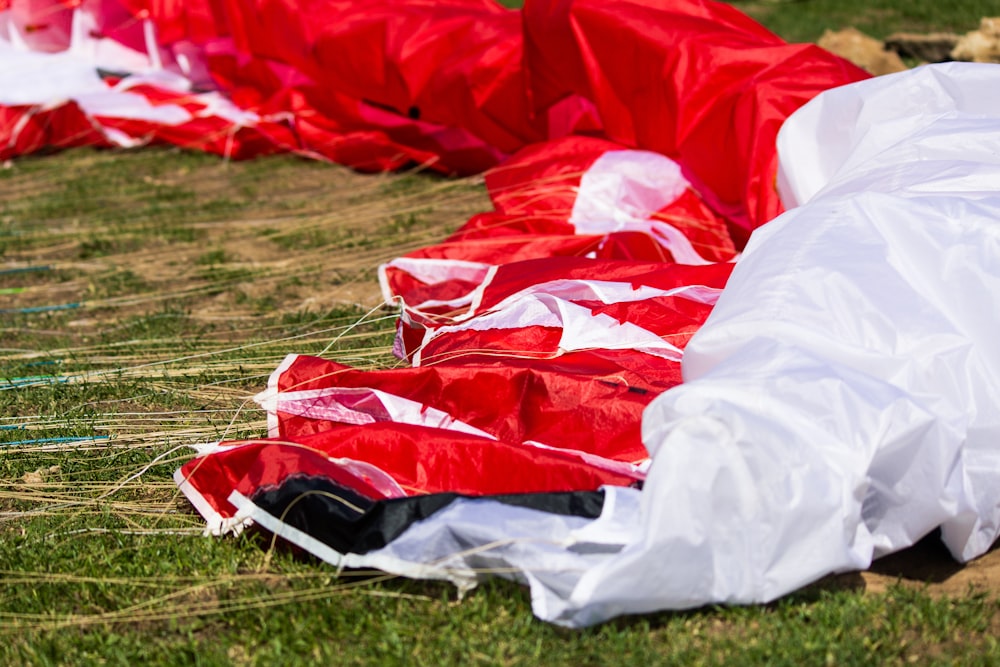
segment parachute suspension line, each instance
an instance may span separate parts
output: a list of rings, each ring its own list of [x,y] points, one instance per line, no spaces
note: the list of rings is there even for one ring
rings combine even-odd
[[[342,338],[353,329],[362,324],[368,322],[368,317],[382,308],[384,304],[380,303],[371,309],[355,322],[346,328],[332,340],[323,350],[319,352],[317,356],[323,356]],[[387,319],[395,319],[395,315],[375,319],[370,321],[381,321]]]
[[[250,403],[253,399],[251,396],[243,400],[234,412],[230,421],[226,426],[219,440],[225,440],[231,429],[234,429],[235,422],[248,403]]]
[[[155,457],[138,471],[127,477],[120,482],[115,486],[98,496],[97,500],[107,498],[123,488],[130,482],[140,477],[170,454],[183,449],[188,449],[189,445],[178,445]]]
[[[112,529],[93,527],[77,529],[50,533],[44,536],[43,540],[47,540],[84,534],[107,534],[137,536],[155,535],[156,536],[184,536],[201,535],[204,530],[200,528],[178,529],[140,529],[124,530],[116,528]]]

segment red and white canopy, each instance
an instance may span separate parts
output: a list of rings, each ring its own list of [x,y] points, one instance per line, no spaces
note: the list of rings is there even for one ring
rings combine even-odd
[[[170,143],[240,159],[285,150],[373,171],[419,163],[446,174],[486,171],[494,210],[475,216],[450,238],[379,267],[384,297],[401,308],[395,351],[410,366],[366,373],[328,360],[291,355],[257,398],[269,416],[266,438],[206,445],[175,474],[179,486],[217,533],[255,522],[330,562],[470,585],[491,570],[526,582],[539,617],[577,627],[622,614],[716,603],[766,602],[833,571],[861,568],[938,528],[955,557],[965,561],[986,551],[1000,533],[1000,359],[995,296],[1000,290],[1000,66],[957,64],[927,67],[875,80],[816,46],[788,45],[728,5],[702,0],[528,0],[520,12],[484,0],[272,1],[0,0],[0,159],[51,146]]]

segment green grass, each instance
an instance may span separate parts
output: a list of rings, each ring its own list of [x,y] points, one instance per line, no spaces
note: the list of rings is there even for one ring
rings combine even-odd
[[[994,0],[727,0],[732,5],[750,15],[787,40],[797,42],[816,41],[826,29],[839,30],[852,26],[880,40],[895,32],[928,32],[935,31],[964,33],[978,28],[980,17],[997,15],[1000,10]]]
[[[852,26],[880,40],[897,31],[922,32],[936,31],[964,33],[978,28],[980,18],[997,15],[1000,11],[995,0],[722,0],[751,16],[788,41],[797,42],[814,42],[827,30],[840,30]],[[524,0],[499,0],[502,5],[512,8],[522,7]]]
[[[17,161],[0,171],[0,268],[32,269],[0,274],[0,527],[0,664],[388,664],[592,665],[613,664],[997,664],[1000,609],[993,593],[933,594],[908,580],[872,594],[858,575],[836,577],[773,605],[699,610],[621,619],[584,631],[566,631],[534,620],[525,588],[495,580],[459,601],[450,587],[359,573],[342,575],[253,531],[237,537],[205,538],[201,520],[178,494],[170,477],[196,443],[261,435],[263,418],[249,400],[287,352],[322,354],[365,369],[389,366],[394,313],[379,310],[373,269],[379,262],[434,241],[489,204],[478,180],[449,181],[417,174],[363,177],[333,166],[280,157],[237,164],[165,148],[135,152],[81,150]],[[899,29],[972,29],[988,3],[801,2],[734,2],[791,39],[813,39],[825,28],[853,24],[876,35]]]
[[[191,549],[184,539],[105,536],[109,554],[95,566],[115,568],[122,578],[102,585],[41,581],[23,604],[43,615],[64,607],[69,594],[96,608],[122,606],[169,592],[176,595],[173,606],[198,606],[216,611],[196,618],[179,611],[167,619],[137,608],[141,620],[39,630],[29,639],[17,636],[3,651],[9,659],[37,664],[129,664],[139,660],[156,665],[274,664],[483,665],[728,665],[732,664],[821,665],[994,664],[1000,653],[993,635],[995,605],[976,595],[960,600],[938,600],[901,588],[879,598],[848,592],[796,596],[767,607],[712,609],[628,619],[581,631],[566,631],[533,620],[524,589],[499,581],[487,584],[463,601],[456,601],[446,587],[398,581],[336,579],[329,572],[277,555],[269,565],[282,574],[257,573],[259,563],[245,558],[263,547],[253,535]],[[184,567],[131,562],[122,554],[156,546],[163,558],[184,562]],[[201,571],[214,572],[210,581]]]

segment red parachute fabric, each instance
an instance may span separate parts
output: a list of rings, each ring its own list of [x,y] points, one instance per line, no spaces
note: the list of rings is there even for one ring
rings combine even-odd
[[[526,67],[536,110],[547,108],[566,96],[579,95],[593,102],[598,110],[605,136],[622,144],[657,151],[678,160],[712,206],[730,219],[734,236],[742,243],[751,229],[775,217],[782,209],[773,182],[778,164],[774,141],[784,119],[823,89],[868,78],[868,73],[813,45],[789,45],[728,4],[708,0],[681,2],[670,0],[625,0],[613,3],[596,0],[558,0],[529,2],[524,5]]]
[[[237,509],[229,500],[234,491],[248,497],[262,489],[279,486],[292,477],[326,478],[370,500],[447,492],[481,495],[549,492],[568,488],[595,489],[604,484],[624,486],[634,483],[639,476],[602,470],[560,450],[519,447],[480,436],[408,424],[386,423],[372,427],[342,426],[296,437],[223,443],[182,467],[175,476],[184,490],[207,519],[223,522],[237,517]],[[392,462],[391,474],[366,462],[373,458]]]
[[[0,159],[4,160],[36,152],[48,148],[66,148],[76,146],[109,146],[100,130],[93,125],[88,117],[76,104],[68,103],[53,109],[45,109],[34,106],[20,106],[0,107]]]
[[[670,384],[624,380],[620,366],[612,366],[599,373],[597,365],[563,360],[560,368],[526,364],[482,363],[372,371],[357,371],[329,361],[296,355],[272,378],[273,392],[265,404],[273,406],[271,436],[284,437],[320,432],[336,424],[358,424],[399,421],[479,434],[513,444],[536,443],[545,447],[598,456],[611,461],[640,462],[647,456],[636,431],[639,415],[647,403]]]
[[[443,173],[485,173],[494,210],[475,216],[447,239],[379,267],[385,301],[401,308],[394,352],[411,367],[365,372],[322,359],[290,355],[258,398],[268,415],[268,438],[206,445],[174,477],[213,530],[237,529],[252,518],[335,563],[331,545],[368,544],[345,535],[373,517],[400,511],[392,502],[452,493],[478,497],[514,494],[591,494],[523,500],[527,507],[575,506],[566,515],[597,517],[605,489],[641,486],[649,460],[639,433],[643,411],[655,397],[680,383],[684,346],[705,322],[750,231],[778,214],[775,137],[784,119],[819,92],[867,77],[863,71],[816,47],[788,45],[728,5],[707,0],[528,0],[520,13],[486,0],[189,0],[185,2],[14,0],[0,5],[0,158],[69,145],[131,146],[158,141],[241,159],[286,150],[375,172],[415,164]],[[446,504],[433,499],[395,515],[396,530],[380,532],[379,545]],[[285,511],[312,496],[336,499],[316,517],[285,524]],[[49,88],[50,72],[66,78],[66,92]]]
[[[737,241],[781,210],[773,185],[775,169],[774,136],[785,117],[821,90],[862,79],[866,73],[815,47],[788,45],[726,4],[703,1],[632,0],[609,4],[593,0],[528,0],[522,12],[503,9],[489,0],[383,0],[361,3],[332,0],[311,3],[203,0],[176,3],[106,0],[64,4],[55,0],[13,0],[5,11],[11,44],[47,53],[72,48],[82,53],[127,54],[130,65],[141,61],[189,76],[194,90],[213,86],[259,120],[238,122],[239,127],[260,122],[284,124],[286,132],[264,131],[271,148],[256,140],[229,155],[246,156],[284,149],[324,157],[367,170],[393,169],[415,161],[445,173],[472,173],[495,165],[526,145],[572,134],[600,135],[626,147],[647,149],[675,158],[706,203],[728,221]],[[202,149],[191,132],[161,132],[159,138]],[[134,131],[132,140],[146,140],[158,133]],[[55,137],[53,146],[74,144],[70,137]],[[209,150],[224,152],[210,141]]]
[[[398,258],[379,269],[385,299],[403,307],[395,350],[412,368],[363,372],[323,360],[293,355],[277,370],[259,400],[269,413],[269,440],[209,452],[183,467],[177,478],[196,503],[214,487],[202,466],[208,460],[245,447],[315,447],[390,495],[453,491],[469,494],[583,490],[642,481],[646,455],[639,433],[642,410],[654,397],[680,382],[683,346],[709,314],[746,232],[779,210],[772,180],[776,123],[819,90],[860,77],[859,71],[826,53],[791,47],[728,8],[706,3],[625,3],[604,9],[591,3],[530,2],[523,15],[528,42],[522,69],[517,14],[476,2],[437,4],[414,2],[365,6],[328,2],[323,26],[296,29],[325,66],[301,65],[302,50],[275,48],[272,40],[235,36],[235,44],[255,61],[300,68],[310,84],[267,88],[316,109],[326,108],[330,138],[347,128],[368,130],[443,170],[466,171],[504,160],[485,177],[495,210],[476,216],[444,242]],[[601,136],[557,136],[545,122],[568,110],[579,112],[575,120]],[[642,61],[626,74],[625,59],[612,57],[610,44],[635,44],[624,51]],[[524,456],[538,457],[545,482],[523,473]],[[595,32],[604,13],[614,14],[606,43]],[[774,64],[795,58],[808,74],[793,73]],[[552,30],[564,35],[541,48],[534,38]],[[575,45],[558,59],[552,54],[567,34]],[[246,35],[268,31],[267,24],[244,24]],[[620,103],[623,89],[635,95],[635,103]],[[696,82],[684,63],[699,64]],[[698,36],[718,16],[707,40]],[[250,472],[232,473],[243,485]],[[221,518],[236,516],[231,505]]]

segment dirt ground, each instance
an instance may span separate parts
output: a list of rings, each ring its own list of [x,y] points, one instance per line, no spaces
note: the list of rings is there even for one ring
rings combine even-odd
[[[909,549],[885,557],[875,562],[868,572],[840,575],[841,584],[863,586],[865,590],[876,593],[884,592],[888,587],[896,583],[921,588],[933,595],[955,596],[978,592],[995,596],[1000,594],[1000,550],[995,547],[984,556],[963,565],[955,561],[934,533]]]

